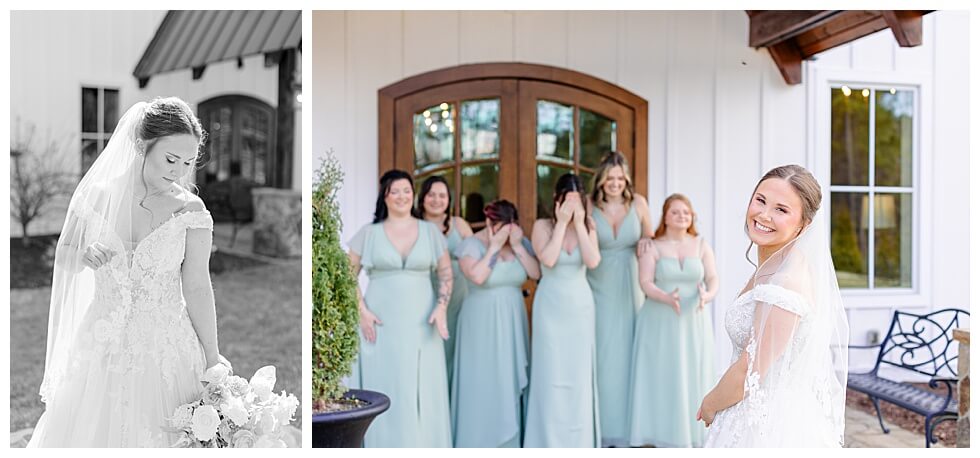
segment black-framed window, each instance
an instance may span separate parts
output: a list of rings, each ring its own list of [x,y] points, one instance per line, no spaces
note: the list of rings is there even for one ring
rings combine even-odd
[[[119,89],[115,88],[83,86],[81,90],[81,174],[86,173],[98,156],[104,150],[119,119]]]

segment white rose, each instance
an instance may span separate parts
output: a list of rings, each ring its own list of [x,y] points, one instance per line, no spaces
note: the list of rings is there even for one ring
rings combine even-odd
[[[250,380],[249,383],[259,400],[264,402],[270,398],[276,381],[276,370],[274,366],[266,366],[257,370]]]
[[[257,422],[257,431],[263,434],[268,434],[276,431],[278,424],[276,416],[271,409],[265,409],[258,415]]]
[[[249,419],[249,413],[241,399],[237,398],[231,398],[230,400],[221,405],[221,409],[225,416],[231,419],[234,424],[239,427],[243,426]]]
[[[202,381],[212,384],[221,384],[227,379],[230,374],[230,370],[223,364],[220,363],[213,366],[206,371],[202,379]]]
[[[176,408],[171,419],[171,425],[176,428],[184,428],[190,424],[193,413],[193,406],[190,404],[184,404]]]
[[[245,430],[240,430],[234,434],[231,441],[234,448],[250,448],[254,447],[256,440],[255,435],[251,431]]]
[[[220,419],[217,411],[211,405],[206,405],[197,408],[194,412],[191,423],[192,432],[197,440],[204,441],[209,441],[215,436]]]
[[[286,448],[286,444],[280,439],[269,434],[266,434],[261,436],[255,441],[254,448]]]

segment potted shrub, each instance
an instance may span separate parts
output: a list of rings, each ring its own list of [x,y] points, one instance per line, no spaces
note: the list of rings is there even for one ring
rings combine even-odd
[[[351,374],[352,365],[358,352],[359,336],[359,320],[356,277],[352,273],[349,261],[340,243],[341,220],[336,195],[343,180],[343,174],[335,157],[330,153],[316,174],[312,199],[313,210],[312,265],[313,296],[312,331],[313,447],[361,447],[365,433],[373,418],[388,409],[390,402],[385,394],[363,390],[347,390],[342,384],[342,378]]]

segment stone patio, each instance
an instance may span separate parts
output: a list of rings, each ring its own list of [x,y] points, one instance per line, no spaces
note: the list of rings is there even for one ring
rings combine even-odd
[[[925,444],[924,436],[898,427],[885,421],[885,423],[891,432],[885,435],[879,426],[877,417],[873,416],[854,408],[847,407],[845,414],[845,447],[852,448],[924,448]],[[935,449],[943,447],[942,443],[932,444]]]

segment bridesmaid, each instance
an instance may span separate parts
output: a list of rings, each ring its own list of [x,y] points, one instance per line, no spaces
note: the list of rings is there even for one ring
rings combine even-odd
[[[617,152],[609,152],[598,166],[593,182],[589,213],[595,222],[602,262],[595,268],[588,271],[587,275],[596,303],[596,337],[599,407],[602,430],[602,446],[629,446],[628,417],[628,401],[635,312],[643,302],[643,293],[639,286],[636,246],[641,237],[649,237],[653,234],[648,205],[644,197],[635,193],[625,157]]]
[[[349,255],[355,274],[364,266],[370,280],[366,293],[359,300],[361,336],[359,362],[359,377],[361,388],[383,392],[392,400],[390,409],[375,419],[365,437],[365,447],[451,447],[447,376],[442,339],[448,338],[446,311],[452,287],[452,269],[444,238],[436,226],[413,216],[414,189],[411,176],[401,170],[390,170],[381,177],[373,224],[364,226],[351,240]],[[437,270],[440,281],[437,297],[430,278],[432,270]]]
[[[661,447],[697,447],[703,445],[705,428],[697,422],[696,415],[702,398],[712,387],[715,378],[713,360],[713,335],[710,313],[704,306],[717,295],[719,286],[713,251],[699,235],[694,224],[695,214],[688,198],[680,194],[673,194],[665,200],[660,221],[650,248],[641,251],[639,262],[640,285],[647,298],[637,315],[632,356],[633,373],[630,392],[630,443],[635,446],[650,445]]]
[[[467,290],[467,285],[462,275],[455,252],[460,242],[474,234],[465,220],[459,217],[451,216],[452,202],[452,196],[445,178],[438,176],[431,176],[423,182],[418,199],[417,212],[421,218],[434,224],[438,227],[446,238],[453,271],[453,288],[447,311],[447,323],[450,334],[444,345],[446,354],[447,372],[450,387],[452,383],[456,324],[462,302]],[[433,274],[432,279],[434,289],[438,287],[439,278]]]
[[[540,270],[529,241],[525,238],[517,220],[518,211],[510,201],[498,200],[484,208],[486,227],[463,241],[457,251],[461,268],[470,284],[460,312],[456,331],[455,373],[452,379],[451,414],[455,447],[521,447],[522,402],[528,385],[528,324],[521,287],[527,278],[540,279]]]
[[[524,447],[599,447],[600,433],[596,380],[595,329],[595,304],[586,276],[586,268],[595,268],[601,260],[594,224],[587,215],[583,183],[577,175],[566,173],[557,180],[554,198],[554,218],[536,220],[532,232],[532,244],[542,266],[542,279],[536,290],[532,315],[532,361],[527,413]]]

